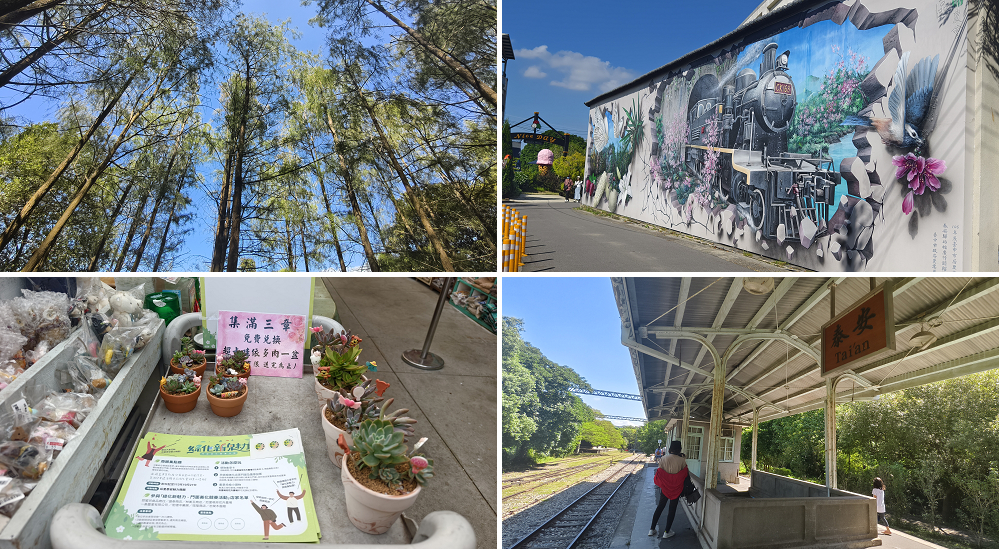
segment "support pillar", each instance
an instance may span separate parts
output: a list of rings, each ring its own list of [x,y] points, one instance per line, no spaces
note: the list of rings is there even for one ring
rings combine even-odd
[[[751,463],[751,470],[757,469],[757,447],[758,435],[759,413],[759,407],[754,409],[752,423],[752,440]]]
[[[689,429],[690,407],[690,403],[685,396],[683,407],[683,418],[681,424],[681,433],[679,439],[682,444],[682,453],[689,454],[688,444],[687,440]]]
[[[826,484],[829,497],[829,490],[837,488],[836,439],[836,423],[835,412],[836,400],[835,381],[833,377],[828,377],[826,381],[825,422],[825,447],[826,469]]]
[[[711,407],[710,426],[708,432],[706,473],[705,482],[706,489],[714,489],[717,484],[719,438],[721,434],[721,428],[723,413],[725,382],[725,371],[721,361],[717,359],[714,371],[714,381]]]

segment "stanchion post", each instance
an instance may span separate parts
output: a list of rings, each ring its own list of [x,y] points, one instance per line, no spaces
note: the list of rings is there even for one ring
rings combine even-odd
[[[444,367],[444,360],[439,356],[429,351],[437,326],[445,304],[456,282],[456,278],[448,276],[443,284],[422,349],[413,349],[402,352],[402,360],[412,366],[424,370],[438,370]]]

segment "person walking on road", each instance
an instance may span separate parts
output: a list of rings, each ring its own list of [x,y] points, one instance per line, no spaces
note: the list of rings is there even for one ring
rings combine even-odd
[[[574,199],[579,203],[581,199],[582,187],[583,185],[581,180],[574,181]]]
[[[571,179],[567,176],[564,181],[562,187],[563,191],[563,195],[565,199],[565,202],[569,202],[572,198],[573,194],[573,183]]]
[[[666,525],[661,539],[667,539],[676,535],[671,529],[676,514],[678,502],[684,487],[684,483],[689,474],[685,459],[681,453],[681,442],[676,440],[671,442],[667,455],[661,458],[658,462],[659,466],[654,474],[654,483],[659,488],[658,501],[648,536],[657,536],[657,524],[664,508],[669,500],[669,507]]]
[[[873,482],[873,487],[872,494],[876,501],[877,523],[885,524],[886,530],[885,535],[890,535],[892,534],[885,517],[886,510],[885,505],[885,485],[883,481],[880,477],[876,477]]]

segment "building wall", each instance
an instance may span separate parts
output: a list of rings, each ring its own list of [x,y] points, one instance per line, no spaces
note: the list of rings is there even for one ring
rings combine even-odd
[[[842,2],[800,2],[796,12],[779,22],[755,21],[741,28],[735,39],[698,61],[636,82],[591,102],[584,204],[812,269],[826,271],[956,271],[997,269],[996,78],[971,62],[967,37],[977,24],[974,17],[967,24],[965,7],[948,0],[846,0]],[[901,128],[908,119],[913,133],[892,130],[893,112]],[[788,51],[786,69],[768,62]],[[899,171],[909,153],[923,160]],[[800,155],[797,159],[777,160],[784,154]],[[763,89],[763,102],[753,99]],[[916,121],[920,112],[934,113]]]
[[[737,483],[740,463],[740,452],[742,427],[737,425],[722,424],[724,429],[731,428],[734,432],[734,439],[733,460],[729,462],[719,461],[719,471],[724,481],[731,483]],[[704,429],[700,455],[698,459],[689,458],[687,462],[689,470],[698,477],[702,477],[707,468],[707,435],[709,422],[690,421],[689,427],[700,427]],[[671,432],[671,438],[681,431],[681,425],[678,420]],[[682,442],[682,452],[688,455],[687,442],[687,437]],[[670,437],[664,447],[669,447]]]

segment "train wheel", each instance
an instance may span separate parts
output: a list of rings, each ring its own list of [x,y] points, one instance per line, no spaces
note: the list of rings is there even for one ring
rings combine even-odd
[[[758,189],[754,189],[751,194],[750,199],[750,206],[751,222],[756,229],[761,229],[763,225],[766,205],[763,192]]]
[[[730,194],[732,189],[726,189],[725,182],[731,182],[730,174],[731,170],[728,165],[730,163],[724,157],[719,159],[719,161],[722,166],[720,166],[719,173],[715,175],[717,193],[721,200],[726,202],[730,202]]]
[[[750,200],[748,188],[746,184],[746,175],[737,171],[732,177],[730,190],[733,198],[736,202],[744,205],[748,204]]]

